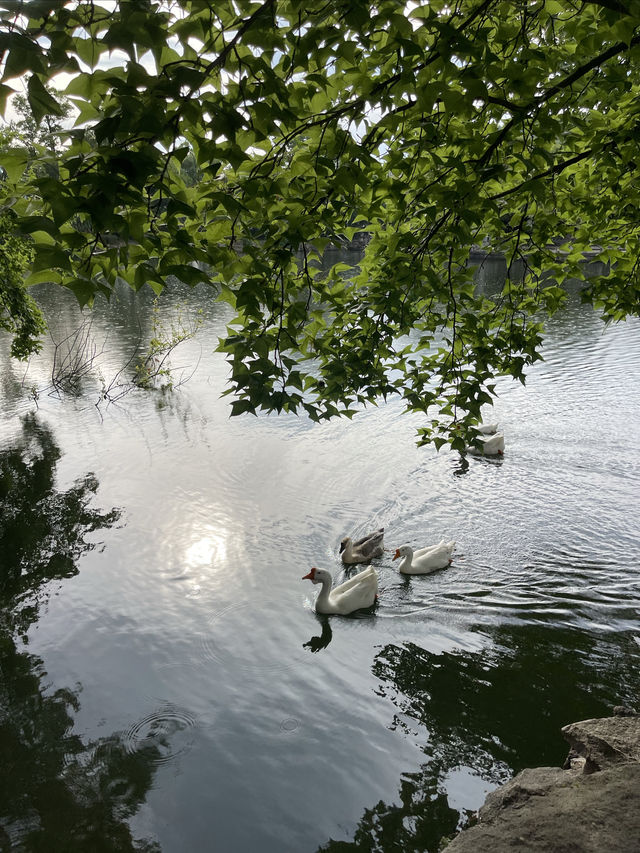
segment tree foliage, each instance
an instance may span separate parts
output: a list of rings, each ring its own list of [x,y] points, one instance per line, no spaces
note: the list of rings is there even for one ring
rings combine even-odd
[[[61,98],[51,86],[46,86],[46,92],[56,103],[56,114],[47,113],[41,117],[37,107],[33,107],[27,96],[22,94],[16,94],[12,100],[12,108],[18,117],[9,124],[15,135],[31,152],[35,160],[38,146],[41,150],[44,146],[54,155],[62,149],[64,133],[64,122],[72,111],[71,103],[65,98]]]
[[[0,209],[0,327],[12,333],[11,355],[22,360],[40,349],[39,338],[46,328],[44,318],[40,309],[25,288],[24,276],[33,258],[33,249],[30,241],[16,231],[15,216],[11,210]]]
[[[26,156],[19,146],[3,156],[5,206],[10,206],[34,244],[30,281],[52,280],[72,289],[82,304],[111,293],[118,279],[160,290],[170,275],[189,283],[208,280],[237,313],[220,345],[231,366],[232,411],[305,411],[314,419],[353,414],[360,405],[400,393],[410,409],[426,413],[421,440],[450,437],[455,447],[492,397],[494,376],[506,373],[524,381],[526,367],[539,357],[544,317],[562,305],[566,277],[584,278],[583,254],[592,248],[609,272],[585,283],[583,295],[611,321],[638,312],[638,165],[640,1],[506,2],[502,0],[413,0],[404,6],[393,0],[219,0],[1,1],[4,100],[20,78],[27,79],[27,98],[36,121],[61,110],[46,85],[58,75],[77,112],[54,173],[25,173]],[[502,293],[491,298],[474,287],[469,260],[474,245],[505,254],[508,276]],[[348,242],[358,230],[370,235],[364,258],[355,270],[338,265],[322,275],[318,264],[327,245]]]

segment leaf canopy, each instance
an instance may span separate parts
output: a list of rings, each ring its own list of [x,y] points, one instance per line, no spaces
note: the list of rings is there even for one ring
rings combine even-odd
[[[119,279],[160,290],[169,276],[213,284],[212,296],[232,303],[238,315],[220,346],[230,363],[234,414],[264,410],[305,411],[313,419],[352,414],[358,406],[397,394],[426,418],[420,441],[446,438],[457,447],[492,397],[494,376],[505,373],[523,381],[527,366],[540,357],[543,319],[564,303],[566,278],[585,279],[583,294],[609,321],[639,313],[640,289],[638,274],[640,81],[640,0],[597,2],[507,2],[503,0],[413,0],[404,7],[393,0],[216,0],[115,0],[111,3],[1,0],[2,99],[20,76],[28,75],[27,97],[36,121],[56,111],[45,84],[62,79],[77,113],[50,170],[26,170],[20,144],[4,148],[3,204],[32,239],[34,272],[51,269],[53,278],[89,302],[100,293],[108,296]],[[508,275],[503,291],[492,298],[474,285],[470,260],[476,247],[505,255]],[[328,244],[345,245],[358,233],[367,235],[365,256],[352,270],[322,268],[321,259]],[[585,281],[586,254],[607,264],[606,274]]]

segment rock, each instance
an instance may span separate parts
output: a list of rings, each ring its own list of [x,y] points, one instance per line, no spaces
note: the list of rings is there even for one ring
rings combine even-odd
[[[593,719],[571,724],[561,730],[563,735],[570,745],[573,752],[586,760],[584,773],[592,773],[614,765],[631,761],[640,762],[640,719],[636,716],[617,716],[611,718]]]
[[[638,853],[640,849],[640,717],[636,715],[583,721],[564,727],[562,731],[572,750],[564,768],[540,768],[524,770],[508,783],[488,795],[478,815],[478,823],[458,835],[445,849],[445,853],[558,853]]]
[[[624,706],[618,705],[620,706],[614,706],[613,711],[614,715],[619,716],[636,716],[638,712],[635,708]]]

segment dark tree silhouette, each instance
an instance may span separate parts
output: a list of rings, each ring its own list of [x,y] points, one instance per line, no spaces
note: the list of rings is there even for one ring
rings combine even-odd
[[[55,489],[55,472],[60,453],[51,431],[31,415],[23,419],[23,435],[13,446],[0,452],[0,664],[0,753],[3,757],[0,778],[0,850],[38,853],[158,853],[156,842],[133,839],[128,821],[136,813],[150,787],[159,752],[157,745],[145,744],[132,751],[118,733],[90,742],[73,733],[74,713],[80,708],[79,688],[57,688],[48,683],[43,661],[15,641],[38,618],[39,604],[47,598],[51,582],[77,574],[79,556],[96,546],[84,540],[87,533],[112,526],[120,516],[120,510],[100,511],[89,506],[99,484],[90,473],[64,492]]]
[[[53,580],[77,574],[77,561],[82,554],[94,548],[96,544],[85,541],[86,533],[111,526],[121,517],[118,508],[105,512],[89,506],[98,488],[98,481],[90,472],[65,492],[55,489],[55,469],[61,454],[50,430],[39,422],[35,415],[29,414],[22,421],[22,438],[14,445],[0,452],[0,600],[16,609],[26,598],[32,603],[36,600],[41,587]]]
[[[414,643],[390,644],[381,649],[374,660],[373,672],[379,679],[379,690],[399,711],[390,722],[390,728],[412,728],[412,720],[424,726],[429,735],[423,750],[427,759],[419,772],[403,774],[396,803],[379,803],[364,812],[351,842],[331,840],[320,848],[321,853],[438,853],[442,841],[472,816],[451,806],[445,793],[447,774],[462,767],[497,785],[526,766],[561,765],[569,749],[560,732],[562,726],[574,720],[610,714],[614,704],[635,704],[640,687],[640,678],[635,664],[637,648],[633,634],[588,634],[584,629],[515,624],[483,629],[487,636],[487,647],[475,652],[456,650],[434,654]]]

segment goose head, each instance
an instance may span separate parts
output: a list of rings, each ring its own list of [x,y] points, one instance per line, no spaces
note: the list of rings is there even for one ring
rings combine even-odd
[[[310,571],[307,575],[303,576],[302,579],[307,579],[311,580],[315,584],[322,583],[325,578],[330,578],[330,574],[327,570],[314,567],[312,567]]]
[[[347,547],[347,546],[351,541],[350,537],[344,537],[341,541],[340,546],[339,553],[342,553]]]
[[[401,557],[411,556],[413,552],[409,545],[403,545],[396,549],[394,556],[392,559],[395,560]]]

